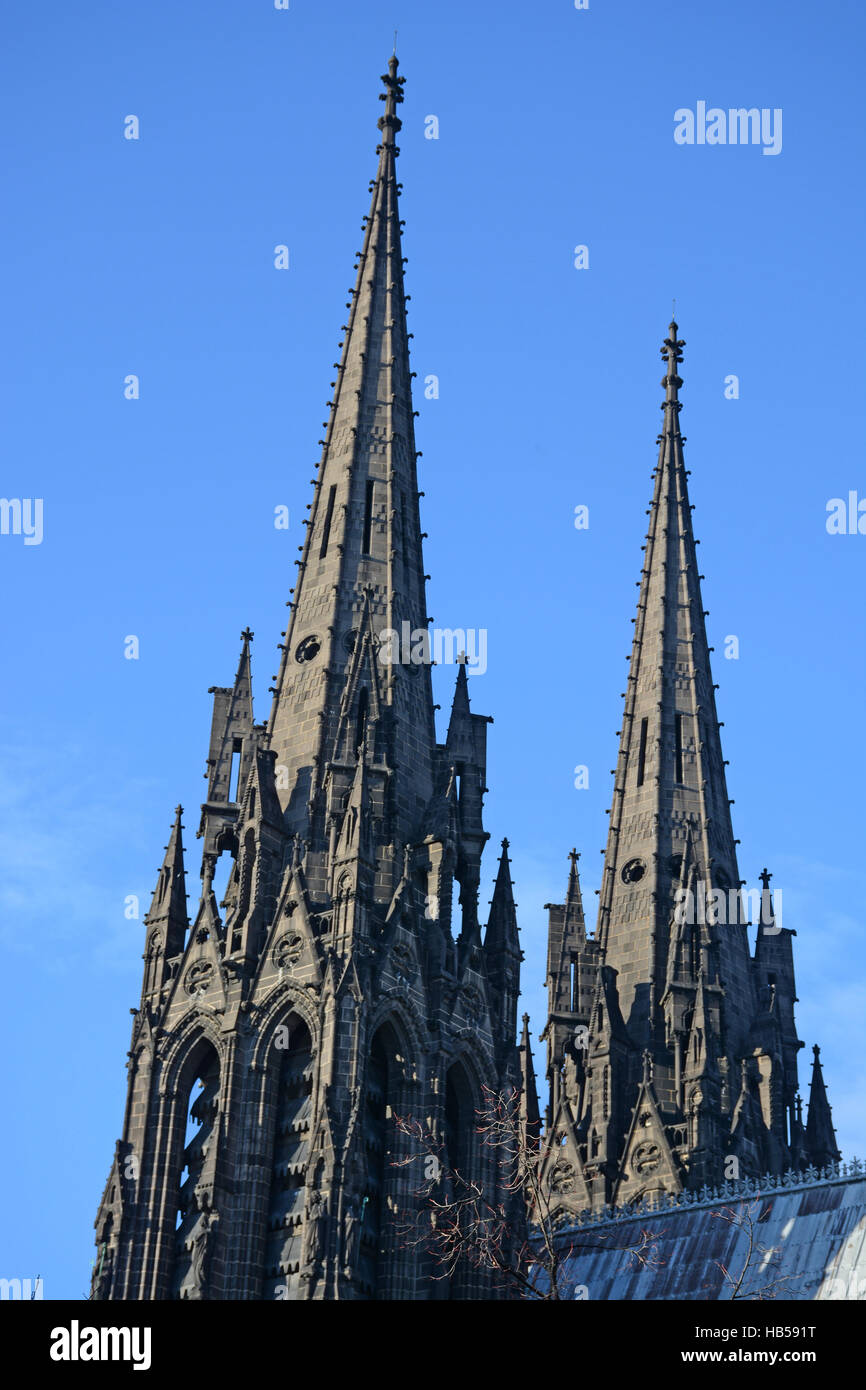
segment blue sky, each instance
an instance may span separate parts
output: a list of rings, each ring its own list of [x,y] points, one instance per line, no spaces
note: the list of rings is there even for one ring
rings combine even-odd
[[[523,1003],[541,1031],[547,902],[563,897],[569,848],[579,847],[587,910],[594,911],[662,390],[659,351],[675,296],[684,349],[683,421],[741,871],[751,885],[765,862],[784,893],[785,925],[796,929],[800,1037],[821,1043],[839,1141],[847,1156],[866,1151],[866,953],[862,905],[865,537],[826,534],[827,500],[865,491],[862,8],[852,3],[613,4],[419,3],[237,3],[24,5],[5,12],[2,104],[4,327],[2,346],[3,496],[44,499],[43,543],[0,535],[6,677],[2,692],[0,830],[4,1088],[2,1274],[44,1278],[47,1298],[83,1295],[92,1261],[92,1224],[122,1119],[130,1013],[140,994],[142,925],[123,917],[127,894],[148,903],[176,802],[184,802],[191,902],[201,848],[194,838],[210,721],[208,687],[232,680],[243,626],[251,625],[258,716],[264,718],[346,297],[375,161],[380,84],[395,30],[406,87],[400,161],[414,370],[440,377],[439,400],[416,399],[430,611],[441,625],[488,629],[488,672],[469,683],[474,710],[490,714],[485,885],[492,884],[499,839],[509,836],[525,955]],[[783,150],[674,143],[674,111],[697,106],[782,108]],[[447,709],[454,672],[437,671],[437,697]],[[290,270],[273,269],[273,246],[290,246]],[[140,117],[140,140],[122,138],[126,115]],[[127,374],[140,376],[140,400],[123,399]],[[140,660],[123,659],[128,634],[140,637]],[[590,507],[589,530],[574,530],[576,505]],[[290,507],[289,531],[272,526],[278,504]],[[728,634],[740,637],[739,660],[721,655]],[[589,766],[589,789],[574,789],[575,765]],[[589,269],[574,269],[574,246],[589,247]],[[439,140],[424,139],[426,116],[438,116]],[[728,375],[739,377],[739,399],[724,398]]]

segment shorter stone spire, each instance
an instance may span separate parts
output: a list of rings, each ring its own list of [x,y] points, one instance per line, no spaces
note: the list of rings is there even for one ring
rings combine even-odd
[[[546,904],[550,917],[548,936],[547,982],[549,993],[549,1011],[551,1016],[572,1011],[574,1006],[572,976],[572,968],[580,950],[586,943],[586,936],[578,864],[580,854],[573,848],[568,857],[570,864],[567,890],[564,905]]]

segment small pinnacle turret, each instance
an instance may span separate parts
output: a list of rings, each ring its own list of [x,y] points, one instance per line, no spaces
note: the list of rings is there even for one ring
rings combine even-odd
[[[500,1036],[504,1039],[513,1037],[516,1030],[520,971],[523,954],[521,950],[508,853],[509,841],[503,838],[500,858],[483,945],[486,972],[492,993],[491,1006],[494,1011]]]
[[[812,1163],[819,1168],[839,1160],[841,1156],[836,1143],[835,1133],[820,1060],[820,1048],[816,1043],[813,1047],[813,1059],[807,1123],[805,1133],[807,1153]]]
[[[540,1143],[541,1119],[529,1029],[530,1017],[528,1013],[522,1015],[522,1033],[518,1049],[520,1058],[520,1121],[524,1144],[537,1151]]]
[[[181,818],[183,807],[178,805],[150,908],[144,920],[147,931],[145,962],[144,996],[150,996],[159,991],[166,976],[167,962],[182,953],[189,925],[188,919]]]

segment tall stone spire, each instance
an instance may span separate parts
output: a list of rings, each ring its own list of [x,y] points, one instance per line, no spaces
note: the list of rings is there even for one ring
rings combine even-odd
[[[570,866],[565,902],[561,905],[545,905],[550,914],[548,937],[547,982],[549,993],[549,1013],[551,1017],[564,1012],[570,1015],[575,1009],[575,982],[573,978],[573,967],[579,952],[586,944],[586,934],[578,867],[579,853],[573,848],[568,857]]]
[[[739,879],[705,624],[679,417],[683,341],[678,338],[678,325],[672,321],[661,351],[665,363],[663,417],[644,554],[600,897],[598,936],[607,964],[616,969],[622,1014],[639,1049],[657,1040],[668,953],[672,904],[689,839],[697,859],[697,877],[706,888],[736,889]],[[734,1047],[742,1043],[754,1006],[746,929],[741,925],[728,925],[714,931],[708,986],[721,974],[728,994],[727,1024]]]
[[[216,687],[200,836],[203,840],[201,905],[189,931],[182,903],[182,853],[178,818],[150,917],[142,1007],[134,1012],[125,1119],[96,1223],[99,1254],[94,1299],[434,1299],[443,1296],[426,1248],[403,1238],[404,1220],[421,1228],[429,1219],[426,1193],[391,1160],[406,1150],[398,1116],[416,1119],[443,1150],[444,1167],[481,1186],[493,1207],[520,1207],[478,1136],[476,1118],[488,1092],[510,1096],[524,1083],[523,1125],[538,1132],[526,1049],[522,1068],[516,1038],[521,952],[505,842],[484,940],[478,916],[488,716],[471,712],[465,664],[460,666],[447,738],[435,738],[395,164],[402,82],[393,57],[386,75],[378,169],[345,332],[269,726],[254,723],[247,630],[233,688]],[[498,1296],[493,1274],[467,1260],[449,1272],[449,1299]],[[140,1164],[131,1184],[128,1158]]]
[[[378,165],[345,323],[321,454],[298,573],[269,724],[270,745],[277,753],[278,783],[289,830],[301,833],[315,851],[323,846],[326,833],[322,784],[337,734],[347,669],[367,599],[377,637],[385,630],[416,635],[414,660],[381,661],[387,733],[387,834],[396,841],[410,838],[433,790],[435,742],[430,660],[417,660],[426,641],[427,615],[419,513],[414,430],[396,163],[403,81],[394,55],[385,76]]]

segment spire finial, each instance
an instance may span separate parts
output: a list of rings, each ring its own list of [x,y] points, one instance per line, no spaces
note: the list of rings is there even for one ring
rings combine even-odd
[[[383,133],[383,145],[392,147],[394,154],[398,152],[394,143],[394,136],[402,127],[402,123],[396,113],[397,105],[403,101],[402,87],[405,82],[405,78],[397,76],[398,62],[395,51],[389,59],[387,74],[383,74],[381,79],[387,91],[380,93],[380,99],[386,103],[385,112],[378,122],[378,127]]]
[[[678,389],[683,384],[676,367],[683,361],[682,349],[686,343],[678,338],[678,325],[674,316],[669,326],[669,333],[660,350],[666,365],[666,372],[661,382],[665,389],[665,399],[661,407],[665,412],[665,434],[678,433],[678,414],[681,407],[678,398]]]
[[[254,639],[254,634],[247,625],[240,635],[241,639],[245,644]]]

